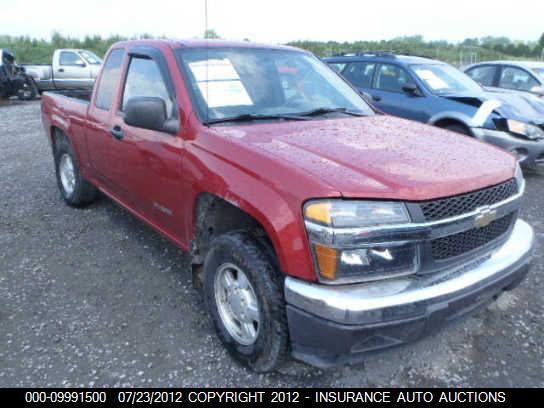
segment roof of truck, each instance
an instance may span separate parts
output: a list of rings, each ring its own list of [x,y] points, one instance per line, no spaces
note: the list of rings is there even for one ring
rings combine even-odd
[[[215,39],[184,39],[180,40],[168,39],[145,39],[141,40],[133,40],[118,42],[119,45],[154,45],[166,44],[174,48],[245,48],[266,49],[289,50],[293,51],[308,52],[298,48],[289,46],[272,44],[258,43],[247,41],[234,41]]]

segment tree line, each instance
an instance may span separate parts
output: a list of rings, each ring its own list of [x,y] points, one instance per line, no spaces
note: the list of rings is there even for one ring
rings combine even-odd
[[[544,57],[544,32],[538,40],[526,42],[513,41],[507,37],[498,37],[468,38],[459,43],[453,43],[446,41],[425,41],[421,35],[400,37],[388,40],[374,41],[338,42],[334,41],[294,41],[287,44],[308,50],[321,57],[363,51],[390,51],[425,56],[442,60],[456,64],[498,59],[540,59]],[[15,52],[19,63],[28,64],[47,64],[51,62],[51,58],[54,50],[60,48],[80,48],[92,51],[102,57],[113,43],[130,38],[115,35],[105,38],[98,35],[87,36],[81,39],[64,36],[56,31],[49,40],[31,38],[27,36],[16,36],[0,35],[0,48],[8,48]],[[220,38],[214,30],[209,30],[203,35],[207,38]],[[148,34],[142,34],[129,39],[153,38]]]

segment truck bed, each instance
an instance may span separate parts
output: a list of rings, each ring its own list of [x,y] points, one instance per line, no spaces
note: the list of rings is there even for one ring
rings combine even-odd
[[[88,89],[72,89],[68,90],[60,90],[50,91],[47,93],[63,96],[67,98],[74,99],[88,103],[90,102],[92,94],[92,90]]]
[[[59,90],[51,91],[51,93],[61,95],[68,98],[77,99],[81,101],[84,101],[88,103],[90,102],[92,94],[92,89],[70,89],[68,90]]]

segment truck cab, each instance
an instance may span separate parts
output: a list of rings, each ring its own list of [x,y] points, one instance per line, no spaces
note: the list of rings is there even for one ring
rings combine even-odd
[[[86,89],[92,89],[95,81],[100,71],[102,59],[90,51],[79,49],[58,49],[54,51],[51,65],[25,65],[26,72],[32,76],[40,92],[47,90]]]
[[[57,88],[62,88],[66,89],[73,88],[81,88],[92,87],[99,73],[102,61],[100,58],[90,51],[78,49],[61,49],[55,51],[53,55],[52,64],[54,78]]]

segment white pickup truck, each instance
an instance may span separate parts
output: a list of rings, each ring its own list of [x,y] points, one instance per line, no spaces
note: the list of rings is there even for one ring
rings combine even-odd
[[[38,88],[39,92],[58,89],[92,89],[101,67],[102,59],[90,51],[78,49],[58,49],[53,53],[52,65],[23,65],[27,74],[33,78]]]

